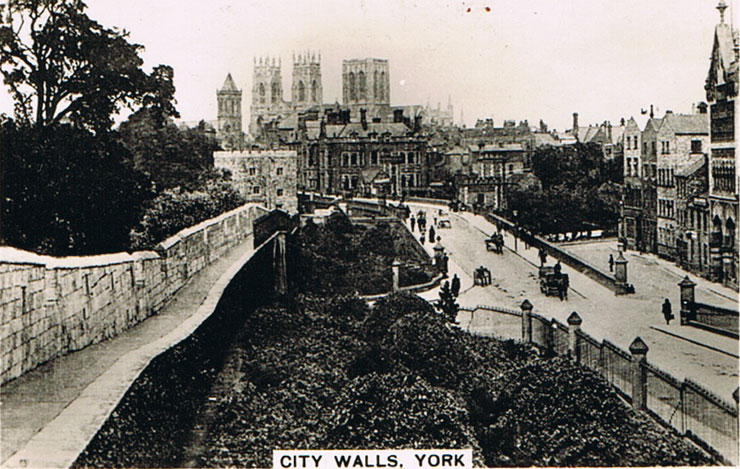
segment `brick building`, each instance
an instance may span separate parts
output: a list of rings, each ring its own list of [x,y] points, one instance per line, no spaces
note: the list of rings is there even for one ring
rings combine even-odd
[[[624,189],[620,222],[620,236],[627,241],[627,248],[634,249],[644,249],[639,245],[644,231],[642,216],[643,201],[642,166],[641,158],[642,154],[641,148],[642,132],[635,119],[632,117],[625,123],[623,135]]]
[[[250,202],[260,203],[270,210],[278,208],[291,213],[297,213],[297,156],[295,150],[264,150],[260,151],[220,151],[214,152],[214,167],[228,169],[232,175],[232,182],[240,193]]]
[[[667,111],[650,145],[656,144],[655,156],[657,173],[656,181],[657,212],[656,216],[657,240],[657,254],[669,260],[677,260],[676,243],[677,214],[676,209],[677,198],[675,173],[688,167],[701,158],[709,143],[709,120],[707,114],[675,114]]]
[[[690,164],[686,165],[675,172],[676,192],[676,228],[675,233],[677,264],[683,268],[705,277],[709,276],[709,205],[707,197],[708,193],[708,167],[706,155],[697,155]]]

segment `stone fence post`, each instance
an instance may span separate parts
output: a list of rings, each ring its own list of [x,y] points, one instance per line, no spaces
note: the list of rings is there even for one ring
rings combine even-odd
[[[695,283],[689,279],[688,274],[678,285],[680,288],[680,324],[685,325],[690,320],[695,320],[695,311],[694,307],[695,297]]]
[[[649,349],[645,343],[640,337],[636,337],[628,349],[632,355],[632,360],[631,364],[632,370],[632,405],[634,409],[641,410],[646,408],[647,400],[647,389],[646,374],[642,365],[646,362],[646,356]]]
[[[401,263],[398,259],[394,259],[392,266],[393,288],[392,292],[398,292],[400,289],[400,267]]]
[[[622,295],[628,293],[628,284],[627,265],[628,261],[624,257],[622,251],[620,250],[617,257],[615,261],[615,279],[617,288],[616,295]]]
[[[577,362],[580,362],[580,357],[578,351],[579,350],[578,343],[578,337],[577,332],[581,330],[582,319],[574,310],[567,319],[568,327],[568,352],[570,357]]]
[[[522,315],[522,339],[524,343],[532,343],[532,319],[531,314],[533,309],[533,305],[529,301],[528,299],[525,299],[521,305]]]

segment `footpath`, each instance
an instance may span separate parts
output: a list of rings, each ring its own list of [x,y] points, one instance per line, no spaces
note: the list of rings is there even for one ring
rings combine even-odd
[[[153,358],[188,337],[214,310],[225,288],[254,252],[251,236],[192,278],[161,311],[116,337],[55,359],[0,387],[0,467],[39,467],[44,468],[69,467],[86,446],[120,401],[131,385]]]

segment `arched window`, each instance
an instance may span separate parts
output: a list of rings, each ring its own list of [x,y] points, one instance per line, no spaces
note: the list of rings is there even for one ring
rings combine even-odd
[[[365,75],[363,71],[360,71],[358,75],[359,87],[359,100],[363,100],[367,99],[367,90],[366,79]]]
[[[357,99],[356,96],[356,91],[355,74],[352,72],[350,72],[349,77],[349,97],[350,101],[354,101]]]
[[[380,85],[379,78],[379,73],[376,69],[374,72],[373,87],[373,99],[378,101],[379,97],[379,83]]]
[[[319,101],[318,94],[318,86],[316,80],[313,80],[311,84],[311,99],[314,103]]]
[[[264,83],[260,83],[259,86],[259,102],[262,104],[266,103],[265,102],[265,98],[266,92]]]
[[[273,83],[272,81],[271,92],[271,99],[272,103],[276,103],[279,101],[280,97],[280,86],[279,82],[275,81]]]
[[[303,82],[304,81],[299,81],[298,86],[298,95],[297,99],[300,103],[305,101],[305,86]]]

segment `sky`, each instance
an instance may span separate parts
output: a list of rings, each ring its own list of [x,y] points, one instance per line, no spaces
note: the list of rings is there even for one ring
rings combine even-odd
[[[714,26],[718,23],[717,0],[313,0],[89,0],[88,14],[105,26],[128,30],[131,41],[146,46],[142,55],[147,72],[160,63],[174,67],[177,105],[184,121],[216,120],[216,92],[229,72],[244,93],[242,103],[244,127],[249,123],[253,58],[262,56],[281,57],[284,99],[290,99],[292,52],[309,50],[321,53],[324,102],[341,102],[341,60],[370,57],[390,60],[391,105],[430,104],[445,107],[449,96],[453,102],[455,122],[473,125],[477,118],[492,117],[497,127],[505,120],[526,120],[535,125],[541,118],[553,129],[564,130],[572,125],[572,112],[578,112],[580,125],[636,116],[653,104],[659,116],[666,110],[690,113],[693,103],[706,99],[703,88],[709,66]],[[0,94],[0,112],[12,113],[12,103],[5,87]],[[734,17],[728,9],[727,21]]]

